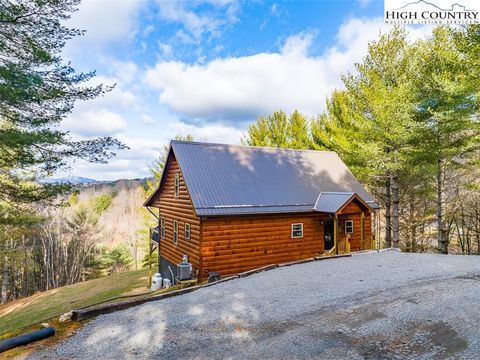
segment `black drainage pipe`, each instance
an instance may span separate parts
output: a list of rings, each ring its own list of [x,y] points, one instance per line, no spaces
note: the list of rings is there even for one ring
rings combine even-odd
[[[0,341],[0,353],[14,348],[19,346],[28,344],[54,335],[56,330],[52,327],[47,327],[42,329],[34,331],[24,334],[13,337]]]

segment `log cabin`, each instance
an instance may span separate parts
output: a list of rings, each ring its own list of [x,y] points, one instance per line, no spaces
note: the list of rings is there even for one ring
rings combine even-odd
[[[153,230],[152,249],[158,248],[159,270],[163,277],[172,277],[185,254],[200,279],[206,279],[210,273],[218,273],[223,277],[268,265],[289,262],[319,256],[371,249],[374,245],[372,226],[372,218],[377,205],[373,197],[368,193],[335,152],[254,147],[173,140],[170,145],[164,169],[158,187],[144,203],[158,219],[158,227]]]

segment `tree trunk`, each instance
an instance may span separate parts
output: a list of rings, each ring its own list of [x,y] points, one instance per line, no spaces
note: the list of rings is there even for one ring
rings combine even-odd
[[[392,194],[393,210],[392,222],[393,224],[393,248],[399,248],[399,197],[398,180],[398,176],[394,175],[396,176],[392,176],[391,185]]]
[[[444,219],[445,204],[444,193],[444,179],[443,164],[442,160],[437,160],[437,173],[436,177],[437,183],[437,202],[436,206],[437,226],[437,234],[438,248],[438,252],[442,254],[448,254],[448,240],[446,234]]]
[[[470,233],[469,228],[465,221],[466,215],[464,209],[463,204],[460,205],[461,211],[461,219],[462,235],[464,239],[465,244],[466,242],[467,255],[471,255],[471,244]]]
[[[413,194],[410,195],[409,208],[409,224],[407,228],[409,229],[410,240],[410,244],[409,251],[412,252],[416,252],[416,228],[417,228],[415,220],[415,199]]]
[[[5,255],[2,271],[2,277],[1,292],[0,290],[1,296],[1,304],[5,304],[7,301],[8,277],[9,278],[8,258]]]
[[[18,271],[13,268],[12,274],[12,278],[11,282],[12,286],[11,297],[12,300],[16,300],[18,298],[19,292],[18,275]]]
[[[477,255],[480,255],[480,215],[478,210],[478,206],[480,206],[480,204],[477,203],[477,205],[475,209],[475,228],[476,232],[477,250]]]
[[[391,218],[391,180],[390,176],[388,176],[386,181],[386,185],[385,190],[386,190],[385,205],[385,235],[386,247],[389,248],[392,246],[392,239]]]
[[[462,233],[459,225],[457,220],[455,218],[454,224],[455,222],[455,227],[457,231],[457,236],[461,251],[464,256],[466,252],[464,238],[462,237]]]
[[[49,269],[48,250],[48,246],[47,248],[45,241],[47,241],[43,238],[40,240],[42,241],[43,253],[43,267],[45,279],[45,282],[44,287],[47,292],[49,289]]]

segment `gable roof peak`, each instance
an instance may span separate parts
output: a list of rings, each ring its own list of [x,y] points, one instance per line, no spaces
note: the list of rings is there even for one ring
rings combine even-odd
[[[338,156],[337,152],[330,150],[303,149],[287,148],[276,147],[260,146],[254,146],[238,144],[217,143],[196,141],[182,140],[172,139],[170,144],[184,144],[191,145],[210,146],[215,147],[234,148],[251,150],[254,149],[270,151],[301,152],[325,153],[329,153],[334,154]]]

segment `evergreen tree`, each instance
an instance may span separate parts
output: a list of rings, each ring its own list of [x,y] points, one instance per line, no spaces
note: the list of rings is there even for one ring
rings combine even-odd
[[[64,184],[40,184],[35,181],[66,167],[68,159],[79,158],[94,162],[104,162],[115,154],[112,150],[124,147],[121,143],[110,137],[82,140],[73,140],[69,133],[60,129],[60,124],[72,110],[76,101],[92,99],[109,90],[101,85],[92,87],[84,84],[93,77],[94,73],[76,73],[70,65],[63,63],[60,55],[66,41],[75,36],[81,35],[83,31],[68,28],[64,24],[79,4],[79,0],[25,0],[11,1],[5,0],[0,3],[0,214],[2,223],[12,223],[18,215],[22,204],[49,200],[69,187]]]
[[[459,33],[446,27],[438,27],[433,32],[433,37],[420,43],[419,52],[421,63],[417,85],[418,89],[417,126],[415,153],[424,170],[432,173],[435,179],[436,197],[436,213],[438,252],[448,254],[449,228],[447,224],[447,194],[451,192],[456,170],[472,165],[478,165],[478,157],[480,146],[478,59],[479,40],[478,27],[471,27],[464,33]],[[470,43],[472,48],[461,47],[466,43]],[[471,56],[472,51],[477,51],[477,56]]]
[[[315,149],[322,150],[331,150],[337,152],[342,159],[359,179],[364,182],[373,184],[375,177],[372,171],[375,167],[374,164],[377,154],[377,147],[375,143],[362,140],[360,136],[364,131],[362,128],[364,121],[362,114],[358,111],[355,111],[355,104],[354,99],[346,90],[335,90],[327,101],[326,106],[326,111],[318,116],[316,120],[312,123],[312,138]],[[377,175],[381,178],[382,174]]]
[[[274,147],[300,149],[310,149],[313,145],[311,140],[310,127],[308,119],[298,111],[294,111],[289,117],[282,111],[278,111],[267,117],[260,116],[255,123],[249,126],[246,137],[242,141],[248,145],[254,146]]]

